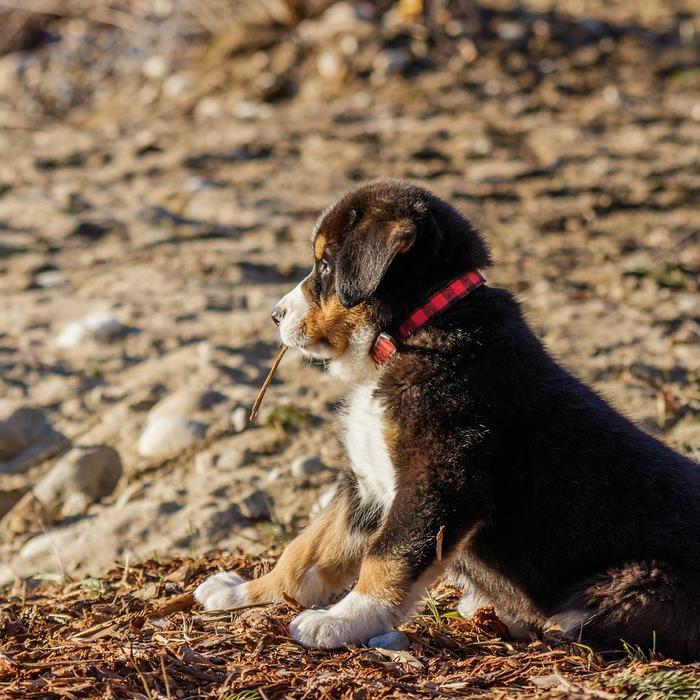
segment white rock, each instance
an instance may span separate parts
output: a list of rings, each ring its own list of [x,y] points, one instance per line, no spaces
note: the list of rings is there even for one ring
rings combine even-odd
[[[93,340],[101,342],[108,342],[125,335],[126,327],[122,324],[111,314],[104,312],[94,312],[77,321],[72,322],[65,326],[56,338],[56,346],[69,349],[78,347],[88,341]]]
[[[160,79],[168,72],[169,68],[168,62],[166,61],[164,57],[157,55],[153,55],[145,60],[142,65],[142,72],[144,76],[150,79]]]
[[[232,412],[230,416],[230,424],[234,431],[238,433],[243,432],[248,426],[249,411],[243,406],[237,406]]]
[[[279,467],[276,467],[272,469],[267,473],[266,481],[269,483],[272,483],[278,480],[282,476],[283,472]]]
[[[190,418],[196,413],[209,410],[213,406],[226,400],[226,396],[214,390],[204,390],[192,387],[184,387],[167,396],[160,401],[149,411],[147,419],[148,422],[165,417],[183,417]]]
[[[318,73],[323,77],[330,80],[340,80],[344,73],[344,63],[342,58],[335,50],[329,49],[325,49],[319,56],[317,60]]]
[[[90,334],[81,321],[74,321],[65,326],[56,338],[56,346],[64,348],[74,348],[78,347],[90,339]]]
[[[245,451],[238,449],[228,449],[220,455],[216,465],[217,469],[224,470],[232,470],[237,469],[244,465],[246,462],[247,457]]]
[[[184,72],[177,72],[165,79],[162,88],[165,94],[170,97],[176,97],[184,94],[193,86],[193,80],[191,76]]]
[[[181,416],[161,416],[148,421],[147,425],[138,442],[137,451],[142,457],[153,458],[158,457],[162,458],[172,456],[193,444],[204,436],[206,429],[203,423]]]
[[[33,496],[41,503],[45,522],[51,522],[59,518],[85,513],[90,504],[112,493],[122,474],[122,464],[118,453],[110,447],[101,445],[95,446],[74,448],[58,461],[51,470],[33,489]]]
[[[35,283],[40,287],[48,289],[58,287],[64,285],[67,281],[65,275],[59,270],[47,270],[37,274],[34,279]]]
[[[13,570],[9,567],[4,565],[0,565],[0,586],[5,586],[11,584],[18,578]]]
[[[290,467],[291,475],[297,478],[303,478],[323,471],[326,467],[321,460],[316,457],[310,456],[302,456],[293,460]]]

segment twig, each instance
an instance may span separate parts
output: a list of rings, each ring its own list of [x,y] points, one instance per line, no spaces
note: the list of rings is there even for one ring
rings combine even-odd
[[[288,349],[288,347],[284,345],[276,357],[270,370],[263,384],[252,408],[250,416],[251,423],[257,417],[258,411],[267,390],[278,367],[284,355]]]

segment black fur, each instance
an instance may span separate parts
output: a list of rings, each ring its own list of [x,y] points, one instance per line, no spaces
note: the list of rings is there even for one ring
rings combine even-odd
[[[394,448],[397,492],[386,521],[368,554],[402,558],[416,578],[436,559],[435,535],[444,525],[444,554],[458,553],[456,567],[499,607],[541,626],[554,615],[571,610],[587,612],[581,637],[605,648],[620,648],[621,640],[650,649],[654,633],[658,651],[685,661],[700,658],[700,470],[696,464],[641,430],[554,360],[528,326],[514,297],[507,291],[485,285],[419,330],[381,371],[378,392],[399,435]],[[398,180],[367,184],[343,197],[334,207],[325,224],[330,255],[339,255],[336,283],[346,306],[363,301],[372,307],[378,330],[394,330],[418,302],[457,274],[489,264],[489,254],[479,234],[454,209],[426,191]],[[356,236],[357,225],[385,232],[387,222],[396,221],[406,230],[406,218],[414,222],[415,240],[400,255],[388,236]]]

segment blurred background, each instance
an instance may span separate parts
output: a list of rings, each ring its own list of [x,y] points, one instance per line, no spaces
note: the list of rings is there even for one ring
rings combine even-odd
[[[386,175],[412,177],[456,205],[484,231],[495,253],[489,282],[508,286],[520,296],[535,327],[561,360],[644,426],[690,455],[700,455],[700,167],[700,24],[695,0],[533,0],[336,2],[317,0],[0,0],[0,583],[31,575],[58,578],[100,574],[113,563],[241,545],[251,555],[275,550],[324,502],[342,459],[333,417],[342,389],[319,369],[286,357],[255,425],[247,425],[248,410],[276,352],[276,333],[268,314],[274,302],[303,276],[310,262],[309,233],[318,212],[344,189],[365,178]]]

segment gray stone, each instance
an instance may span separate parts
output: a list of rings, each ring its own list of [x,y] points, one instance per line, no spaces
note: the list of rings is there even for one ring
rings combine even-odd
[[[3,443],[2,434],[9,436],[4,444],[5,454],[0,450],[0,474],[8,474],[25,472],[36,464],[54,455],[66,447],[68,442],[65,436],[53,429],[47,421],[42,410],[27,408],[21,408],[14,411],[8,419],[2,423],[5,427],[5,432],[0,431],[0,447]],[[19,445],[18,439],[23,442],[23,448],[16,452],[11,456],[6,456],[12,451],[16,450]]]
[[[327,468],[319,458],[311,456],[302,456],[293,460],[290,467],[291,474],[296,478],[304,478],[322,471]]]
[[[79,347],[87,341],[109,342],[125,335],[128,329],[111,314],[106,312],[94,312],[77,321],[67,324],[56,338],[56,345],[63,348],[70,349]]]
[[[173,456],[195,443],[204,436],[207,427],[200,422],[181,416],[175,416],[160,416],[149,421],[138,442],[137,451],[142,457],[151,458],[164,458]]]
[[[22,450],[27,445],[27,439],[18,427],[7,421],[0,421],[0,460],[6,460],[12,458]]]
[[[4,475],[0,480],[0,519],[2,519],[31,488],[31,483],[28,477],[24,475]]]
[[[261,490],[255,490],[241,500],[239,504],[241,514],[248,520],[267,519],[270,517],[270,512],[267,494]]]
[[[33,496],[41,504],[44,522],[52,522],[62,517],[84,514],[91,504],[112,493],[120,479],[123,470],[119,454],[109,446],[101,445],[95,446],[74,448],[58,461],[51,470],[33,489]]]
[[[367,644],[369,647],[378,648],[394,651],[403,651],[408,649],[410,645],[410,641],[404,633],[396,630],[391,631],[370,639]]]

